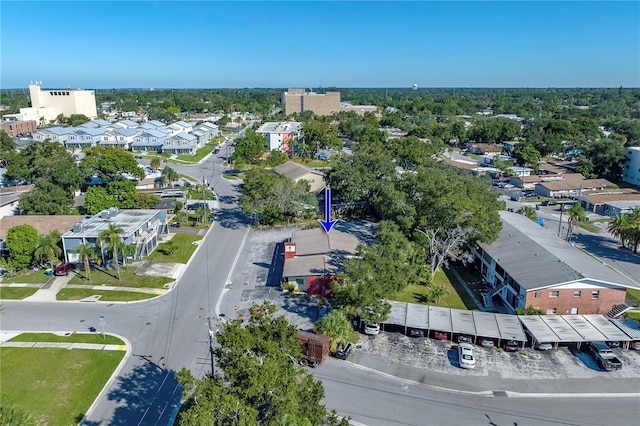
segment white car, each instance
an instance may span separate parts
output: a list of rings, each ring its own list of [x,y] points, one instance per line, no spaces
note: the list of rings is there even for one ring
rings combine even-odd
[[[544,351],[549,350],[550,350],[553,348],[553,344],[552,343],[542,342],[536,342],[536,349]]]
[[[366,323],[364,329],[364,333],[368,335],[375,335],[379,334],[380,330],[380,328],[379,324],[371,323]]]
[[[469,343],[461,343],[458,345],[459,361],[460,368],[471,369],[475,368],[476,360],[475,358],[473,345]]]

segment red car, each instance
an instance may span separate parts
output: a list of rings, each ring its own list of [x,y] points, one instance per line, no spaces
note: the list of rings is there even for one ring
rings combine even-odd
[[[75,264],[73,263],[60,263],[54,270],[54,275],[59,276],[68,275],[69,273],[70,272],[75,270]]]
[[[516,352],[520,350],[520,348],[517,342],[513,341],[507,341],[504,345],[504,350],[508,352]]]
[[[468,343],[473,343],[473,340],[471,336],[465,335],[459,335],[458,338],[458,342],[461,343],[465,342]]]
[[[447,340],[448,338],[448,333],[435,331],[434,334],[434,338],[438,340]]]

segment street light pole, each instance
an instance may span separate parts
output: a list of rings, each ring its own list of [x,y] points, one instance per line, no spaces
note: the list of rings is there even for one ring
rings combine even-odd
[[[211,361],[211,372],[212,376],[214,375],[215,371],[215,358],[213,350],[213,339],[215,331],[213,330],[212,325],[212,319],[210,316],[207,320],[209,339],[210,363]]]

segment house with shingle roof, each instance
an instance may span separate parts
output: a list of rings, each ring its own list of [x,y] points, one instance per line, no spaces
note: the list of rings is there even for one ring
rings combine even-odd
[[[318,193],[322,191],[326,186],[324,179],[324,174],[318,171],[298,163],[289,161],[274,168],[273,169],[274,172],[287,178],[297,183],[301,180],[305,180],[309,185],[309,192]]]
[[[356,256],[356,249],[359,242],[355,236],[340,231],[334,228],[328,235],[324,229],[319,226],[312,229],[296,231],[292,233],[290,240],[284,243],[284,259],[283,280],[298,289],[312,295],[326,295],[330,290],[330,282],[335,279],[344,259]]]

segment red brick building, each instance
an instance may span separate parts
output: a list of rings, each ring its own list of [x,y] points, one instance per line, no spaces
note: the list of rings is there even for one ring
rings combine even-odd
[[[33,119],[28,121],[0,121],[0,130],[5,130],[10,136],[15,137],[21,134],[32,134],[36,132],[36,123]]]
[[[606,314],[615,307],[625,303],[626,288],[640,288],[638,284],[575,247],[549,230],[520,214],[505,212],[500,212],[503,226],[497,239],[491,244],[479,243],[472,250],[475,266],[490,286],[490,290],[485,294],[485,304],[490,305],[498,299],[513,312],[518,308],[532,307],[540,309],[547,314]]]
[[[296,286],[296,288],[312,295],[324,295],[330,291],[330,282],[335,279],[344,259],[354,256],[359,242],[357,238],[353,236],[334,229],[328,234],[319,225],[317,228],[293,232],[291,239],[284,243],[284,259],[283,281]]]

